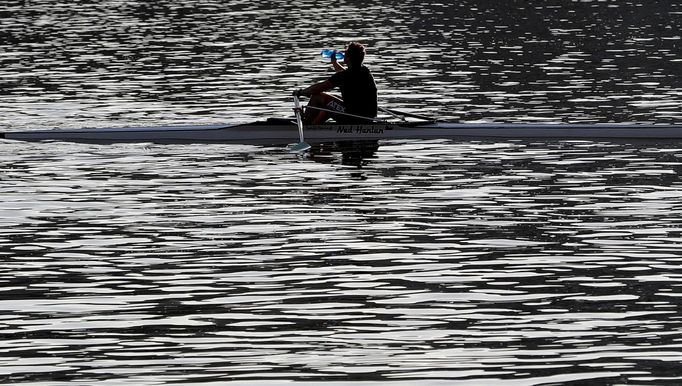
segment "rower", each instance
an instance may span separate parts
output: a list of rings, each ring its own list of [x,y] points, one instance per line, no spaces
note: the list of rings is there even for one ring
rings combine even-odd
[[[311,97],[305,111],[304,124],[321,124],[331,117],[338,123],[367,123],[377,116],[377,87],[371,72],[363,63],[366,52],[365,46],[356,42],[351,42],[347,48],[343,59],[348,68],[344,68],[337,62],[336,55],[331,55],[331,62],[336,72],[328,79],[300,90],[295,91],[295,95],[301,95]],[[341,90],[341,98],[326,92],[336,87]],[[316,109],[320,108],[340,112],[338,114]],[[367,120],[360,117],[367,117]]]

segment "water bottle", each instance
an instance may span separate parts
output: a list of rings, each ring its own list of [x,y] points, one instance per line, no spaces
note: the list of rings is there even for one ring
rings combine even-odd
[[[321,51],[321,56],[326,59],[330,59],[333,53],[334,55],[334,52],[337,60],[341,60],[345,57],[344,56],[343,52],[335,50],[329,49],[325,49]]]

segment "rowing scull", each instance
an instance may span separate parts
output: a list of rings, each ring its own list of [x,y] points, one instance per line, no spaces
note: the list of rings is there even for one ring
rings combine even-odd
[[[556,139],[682,139],[682,124],[669,125],[665,124],[643,124],[605,123],[601,124],[505,123],[490,123],[400,122],[396,123],[377,122],[366,124],[342,124],[330,123],[319,125],[310,125],[305,127],[305,141],[311,143],[362,140],[417,139],[456,139],[479,138],[515,139],[547,138]],[[212,125],[181,125],[146,127],[96,128],[66,130],[50,130],[20,131],[0,133],[0,138],[25,141],[56,141],[110,143],[122,142],[195,143],[211,142],[249,144],[268,144],[275,145],[299,142],[299,132],[295,121],[287,119],[269,119],[271,120],[240,124]]]

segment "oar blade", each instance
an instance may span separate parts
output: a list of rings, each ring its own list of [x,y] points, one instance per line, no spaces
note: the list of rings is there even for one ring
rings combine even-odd
[[[292,145],[288,148],[291,153],[300,153],[309,150],[311,147],[308,143],[304,142],[299,142],[299,143]]]

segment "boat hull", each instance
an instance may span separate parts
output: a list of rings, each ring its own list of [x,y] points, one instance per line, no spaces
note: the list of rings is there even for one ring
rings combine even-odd
[[[305,131],[305,141],[311,143],[363,140],[497,138],[505,139],[523,138],[586,139],[682,139],[682,125],[626,124],[584,124],[460,123],[437,123],[405,124],[382,123],[378,124],[329,124],[306,126]],[[67,130],[49,130],[10,132],[0,135],[4,139],[27,141],[43,141],[98,142],[106,143],[125,142],[150,142],[163,143],[212,142],[250,144],[286,144],[298,142],[298,132],[295,123],[286,123],[255,122],[247,124],[223,125],[171,126],[114,128],[102,128]]]

